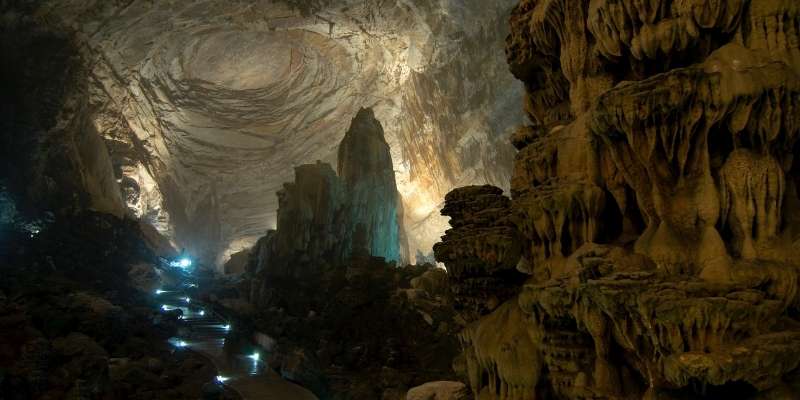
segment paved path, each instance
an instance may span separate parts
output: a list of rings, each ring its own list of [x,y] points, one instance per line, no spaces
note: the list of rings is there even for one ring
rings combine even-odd
[[[167,310],[178,308],[183,311],[184,329],[180,332],[185,336],[169,339],[174,346],[190,349],[206,356],[213,362],[218,371],[218,375],[225,378],[224,385],[240,394],[244,400],[318,400],[315,396],[308,390],[283,379],[271,369],[265,367],[264,363],[245,354],[233,355],[226,353],[224,347],[226,338],[229,332],[226,321],[201,305],[187,301],[188,295],[183,290],[173,290],[158,294],[161,303]]]

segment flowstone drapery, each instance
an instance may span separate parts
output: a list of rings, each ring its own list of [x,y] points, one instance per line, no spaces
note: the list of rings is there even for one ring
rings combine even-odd
[[[511,141],[518,150],[509,199],[490,187],[458,188],[447,197],[444,211],[453,226],[435,248],[438,261],[446,263],[464,318],[471,322],[461,336],[465,373],[479,399],[764,398],[797,398],[800,394],[800,331],[798,285],[800,261],[800,201],[797,190],[800,83],[800,3],[792,1],[522,0],[511,15],[507,52],[510,69],[526,86],[525,108],[531,124],[518,129]]]

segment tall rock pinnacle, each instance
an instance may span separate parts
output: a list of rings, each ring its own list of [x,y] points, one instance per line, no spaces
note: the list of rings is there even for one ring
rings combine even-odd
[[[371,109],[362,108],[354,118],[348,131],[340,144],[338,152],[338,174],[346,186],[350,201],[349,214],[349,222],[353,228],[363,223],[368,240],[368,249],[372,255],[383,257],[390,261],[399,261],[401,257],[400,199],[397,190],[390,149],[384,137],[384,130]],[[353,243],[347,243],[347,248],[351,247]],[[353,234],[346,237],[352,238]]]

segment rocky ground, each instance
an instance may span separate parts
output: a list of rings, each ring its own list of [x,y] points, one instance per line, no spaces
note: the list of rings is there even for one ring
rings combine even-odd
[[[300,383],[322,399],[405,399],[410,388],[434,381],[453,381],[456,375],[452,363],[458,348],[456,334],[466,323],[455,311],[446,272],[431,265],[396,267],[397,260],[407,253],[400,224],[402,209],[398,202],[390,152],[380,123],[369,109],[362,109],[354,119],[339,148],[338,175],[330,165],[321,162],[295,167],[295,181],[286,184],[279,193],[278,226],[262,237],[246,256],[240,255],[226,266],[227,270],[245,269],[242,280],[209,294],[207,301],[219,304],[224,315],[236,315],[240,321],[236,330],[244,341],[256,342],[266,351],[269,365],[287,379]],[[465,385],[452,382],[448,384],[433,384],[415,391],[414,398],[425,399],[436,393]]]
[[[2,262],[3,278],[0,282],[0,371],[0,399],[170,399],[237,398],[214,384],[215,369],[207,360],[192,352],[176,350],[165,341],[178,329],[178,316],[158,312],[149,295],[133,288],[129,272],[133,270],[142,284],[142,262],[154,262],[155,256],[137,223],[102,214],[86,213],[80,216],[59,219],[34,237],[20,234],[5,238],[6,260]]]
[[[220,290],[211,297],[230,312],[251,323],[246,329],[238,329],[241,335],[254,338],[269,351],[267,363],[284,377],[302,384],[324,399],[405,399],[410,388],[432,381],[454,380],[456,376],[451,362],[457,353],[456,333],[463,325],[452,309],[452,299],[446,285],[446,272],[429,265],[397,268],[376,257],[353,257],[346,267],[325,266],[314,279],[290,279],[255,277],[255,282],[267,282],[263,296],[252,304],[243,302],[235,288]],[[438,390],[459,392],[465,385],[451,382],[449,387],[434,389],[436,385],[416,390],[422,400]]]

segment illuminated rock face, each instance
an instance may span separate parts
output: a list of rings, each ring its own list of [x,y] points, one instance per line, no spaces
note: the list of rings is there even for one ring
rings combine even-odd
[[[389,148],[383,136],[383,128],[370,109],[361,109],[354,119],[339,147],[338,175],[329,164],[320,162],[295,167],[295,181],[286,184],[278,193],[279,203],[277,228],[257,243],[253,251],[254,260],[253,273],[262,271],[269,276],[281,276],[306,277],[325,265],[341,266],[359,251],[366,250],[367,255],[383,258],[386,262],[399,262],[406,252],[402,245],[400,205]]]
[[[390,150],[385,140],[383,128],[371,109],[361,109],[355,117],[338,150],[338,176],[343,182],[348,198],[348,223],[355,228],[362,225],[367,239],[366,247],[371,255],[385,258],[388,262],[408,259],[407,244],[403,243],[404,237],[401,227],[402,217],[400,197],[397,188]],[[353,242],[343,244],[345,248],[353,249]],[[350,239],[356,234],[354,232],[345,236]]]
[[[531,123],[518,129],[511,138],[518,151],[511,181],[511,198],[501,200],[500,190],[464,188],[449,193],[443,213],[451,217],[452,228],[435,248],[437,259],[447,265],[460,310],[471,323],[460,336],[466,365],[465,374],[479,399],[592,398],[797,398],[800,394],[799,251],[798,149],[800,82],[800,3],[787,1],[736,1],[522,0],[512,14],[506,50],[512,73],[526,85],[525,108]],[[525,284],[515,273],[526,273]]]
[[[384,124],[400,191],[411,254],[428,253],[447,225],[438,214],[444,194],[458,185],[491,183],[503,187],[509,179],[513,149],[505,139],[510,128],[522,122],[521,85],[507,74],[501,44],[508,31],[505,19],[515,1],[388,1],[336,0],[231,2],[223,0],[191,2],[96,2],[52,0],[35,5],[36,23],[74,38],[89,69],[90,101],[99,107],[89,121],[107,141],[117,173],[131,196],[130,209],[152,222],[202,261],[221,265],[229,255],[247,247],[276,224],[278,200],[273,194],[289,179],[295,166],[322,160],[336,166],[337,146],[360,107],[370,107]]]

